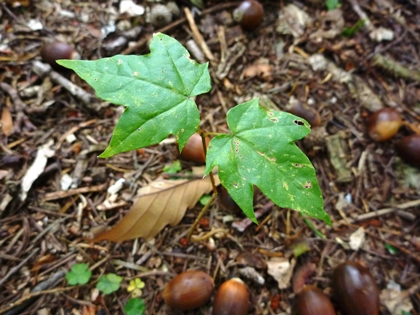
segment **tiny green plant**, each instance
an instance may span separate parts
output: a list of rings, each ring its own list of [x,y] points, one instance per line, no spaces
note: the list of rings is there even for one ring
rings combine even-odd
[[[143,299],[135,298],[130,298],[126,304],[125,303],[124,310],[127,315],[140,315],[144,314],[145,310],[145,306],[144,301]]]
[[[83,285],[89,282],[90,279],[92,274],[92,271],[88,269],[88,265],[85,263],[77,263],[79,264],[74,264],[71,268],[71,270],[66,274],[66,278],[70,286],[71,285]]]
[[[342,31],[341,36],[350,38],[354,36],[364,25],[365,24],[365,20],[358,20],[353,26],[349,27],[347,27]]]
[[[107,295],[118,290],[120,286],[122,279],[123,278],[113,273],[109,273],[101,276],[96,286],[97,289]]]
[[[138,278],[130,281],[127,291],[131,292],[131,297],[125,305],[124,309],[127,315],[142,315],[145,310],[144,299],[139,298],[142,294],[141,288],[142,290],[146,284]],[[88,265],[85,263],[79,263],[73,265],[70,271],[66,272],[66,278],[70,286],[71,285],[84,285],[88,283],[92,275],[92,271],[88,269]],[[123,278],[113,273],[109,273],[101,276],[96,286],[99,291],[103,292],[104,295],[108,295],[118,290],[120,286]]]
[[[209,175],[213,185],[213,194],[202,213],[207,209],[217,196],[217,191],[212,171],[217,166],[220,181],[234,200],[251,220],[257,222],[253,208],[254,185],[258,187],[264,194],[278,206],[293,209],[331,224],[331,220],[324,210],[322,195],[313,166],[304,153],[293,143],[310,133],[310,124],[303,119],[288,113],[267,109],[259,105],[258,98],[235,106],[227,112],[227,123],[230,130],[230,134],[217,134],[210,142],[206,150],[204,138],[209,135],[200,129],[200,114],[194,97],[208,92],[211,88],[208,64],[199,64],[190,59],[188,51],[176,40],[161,33],[156,33],[150,45],[150,54],[141,56],[130,56],[118,55],[93,61],[73,60],[63,60],[57,61],[60,65],[72,69],[83,79],[95,89],[97,96],[112,103],[126,107],[115,128],[109,146],[99,157],[106,158],[119,153],[146,147],[159,143],[171,134],[175,136],[181,152],[189,138],[197,131],[202,137],[206,161],[205,174]]]
[[[142,295],[142,290],[145,286],[145,284],[140,278],[136,278],[132,280],[130,280],[129,285],[127,289],[128,292],[131,292],[132,297],[138,297]]]
[[[325,3],[328,10],[333,10],[339,7],[340,6],[340,2],[337,0],[326,0],[326,2]]]
[[[163,170],[164,172],[169,173],[176,173],[182,170],[182,168],[181,164],[179,160],[177,160],[172,163],[173,164],[167,165],[163,168]]]

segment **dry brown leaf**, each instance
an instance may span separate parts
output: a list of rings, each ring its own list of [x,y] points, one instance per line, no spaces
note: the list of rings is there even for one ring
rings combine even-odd
[[[251,78],[256,76],[260,76],[264,78],[268,78],[271,76],[272,70],[272,66],[268,64],[255,64],[248,66],[244,69],[243,74],[244,78]]]
[[[6,107],[4,107],[2,111],[1,118],[1,124],[2,132],[7,136],[8,136],[12,133],[14,128],[13,123],[13,119],[9,109]]]
[[[123,219],[110,229],[102,232],[93,237],[90,241],[95,242],[106,239],[115,242],[120,242],[141,237],[146,238],[152,238],[158,233],[168,224],[173,226],[179,223],[183,217],[187,208],[192,208],[197,202],[203,194],[208,193],[213,189],[209,177],[202,178],[204,179],[190,180],[169,180],[159,179],[140,189],[138,195],[138,199]],[[216,185],[220,182],[215,175]]]

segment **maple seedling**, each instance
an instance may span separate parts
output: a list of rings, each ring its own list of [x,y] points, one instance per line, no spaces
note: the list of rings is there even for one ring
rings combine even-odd
[[[313,166],[307,157],[294,143],[310,133],[310,124],[300,117],[284,112],[266,109],[260,106],[257,98],[235,106],[227,112],[227,123],[231,134],[219,134],[213,138],[207,149],[205,139],[207,134],[200,129],[200,113],[193,97],[208,92],[211,88],[208,64],[199,64],[192,60],[187,50],[176,40],[162,33],[156,33],[150,45],[150,54],[141,56],[132,56],[118,55],[93,61],[73,60],[58,60],[59,64],[73,70],[83,79],[94,88],[98,97],[117,105],[127,106],[115,128],[109,146],[99,157],[107,158],[119,153],[146,147],[157,144],[172,134],[176,139],[181,153],[189,138],[197,131],[201,136],[206,159],[205,175],[209,175],[212,183],[213,195],[203,210],[207,209],[217,196],[214,177],[212,173],[214,168],[218,167],[218,177],[233,199],[250,219],[257,223],[253,207],[254,186],[258,187],[262,193],[280,207],[293,209],[331,224],[331,220],[323,208],[323,199]],[[133,231],[121,237],[112,237],[108,230],[105,238],[118,241],[142,236],[132,222],[125,222],[125,225],[118,225],[118,234],[128,230]],[[178,219],[169,223],[178,224]]]

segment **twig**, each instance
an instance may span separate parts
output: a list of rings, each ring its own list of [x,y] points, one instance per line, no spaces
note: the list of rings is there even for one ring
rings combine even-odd
[[[191,12],[188,7],[185,7],[184,10],[187,19],[191,29],[193,33],[193,37],[194,39],[200,47],[206,56],[208,60],[212,61],[215,60],[215,59],[208,46],[200,32],[191,13]]]
[[[5,283],[8,278],[18,271],[21,267],[27,263],[27,261],[31,259],[39,250],[39,248],[36,248],[24,259],[16,266],[10,269],[8,273],[1,279],[0,280],[0,286],[1,286]]]
[[[370,219],[374,217],[385,215],[389,213],[396,212],[398,213],[401,210],[407,209],[408,208],[415,207],[420,205],[420,200],[414,200],[402,204],[387,208],[384,208],[376,211],[372,211],[358,216],[352,220],[350,221],[356,222],[365,220]]]
[[[51,66],[47,64],[43,63],[39,61],[33,61],[33,69],[40,77],[48,75],[51,77],[52,81],[68,90],[72,95],[82,101],[86,108],[92,110],[97,111],[97,108],[94,107],[92,101],[94,97],[93,95],[85,91],[81,88],[70,81],[58,73],[52,70]]]
[[[16,123],[14,126],[14,131],[18,133],[21,131],[21,126],[23,122],[25,126],[28,130],[32,131],[37,129],[30,121],[29,119],[24,112],[24,110],[26,107],[25,103],[21,100],[19,96],[17,91],[10,85],[6,83],[2,82],[1,84],[0,82],[0,88],[9,94],[10,97],[15,107],[14,110],[17,114],[16,119]]]
[[[53,192],[45,194],[44,198],[43,199],[44,201],[48,201],[65,198],[71,196],[82,193],[95,192],[99,192],[104,190],[108,187],[106,183],[100,185],[88,187],[83,187],[74,189],[67,191],[61,191]]]
[[[380,54],[378,54],[373,57],[373,66],[377,66],[389,71],[396,76],[401,77],[407,79],[416,80],[414,81],[420,82],[420,73],[419,71],[411,70],[406,67],[400,63],[394,60],[389,57],[386,57]]]
[[[366,13],[362,10],[357,0],[348,0],[348,1],[351,5],[354,11],[358,14],[360,19],[363,21],[364,21],[364,25],[369,31],[373,31],[373,28],[370,20]]]
[[[33,288],[29,294],[22,297],[16,301],[12,303],[5,308],[0,310],[0,314],[8,315],[12,315],[21,314],[24,309],[30,304],[33,303],[36,298],[41,295],[58,293],[56,292],[61,291],[65,291],[74,289],[76,287],[70,287],[48,290],[44,290],[50,287],[54,286],[57,281],[64,277],[68,270],[60,270],[54,274],[50,277]],[[3,313],[7,311],[7,313]]]
[[[235,222],[232,223],[232,227],[239,231],[240,232],[244,232],[246,228],[252,224],[254,224],[255,223],[248,218],[243,219],[243,220]],[[257,219],[263,215],[267,212],[273,207],[274,203],[270,201],[260,209],[254,212]]]
[[[239,2],[229,2],[227,3],[222,3],[211,7],[202,11],[201,15],[211,14],[212,13],[237,6]],[[141,39],[134,45],[129,47],[123,51],[120,53],[124,55],[130,54],[147,43],[150,39],[153,36],[146,36]],[[156,31],[157,32],[165,33],[166,32],[182,24],[188,20],[185,18],[180,18],[179,20],[175,21]]]

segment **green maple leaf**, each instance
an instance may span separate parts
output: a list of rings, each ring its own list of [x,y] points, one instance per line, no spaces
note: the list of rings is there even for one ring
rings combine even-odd
[[[92,271],[88,269],[88,265],[85,263],[81,263],[77,264],[74,264],[69,272],[67,272],[66,276],[67,282],[68,280],[69,285],[82,285],[86,284],[90,280],[92,273]]]
[[[97,289],[101,291],[106,295],[116,291],[120,288],[120,284],[123,278],[113,273],[109,273],[104,275],[100,277],[98,282],[96,286]]]
[[[200,65],[191,59],[187,50],[176,40],[161,33],[156,33],[150,45],[150,54],[142,56],[130,56],[118,55],[93,61],[71,60],[61,60],[56,63],[73,70],[83,79],[94,88],[98,97],[118,105],[123,105],[127,107],[116,126],[108,148],[99,156],[105,158],[123,152],[145,147],[158,143],[164,139],[170,134],[175,134],[181,152],[189,137],[198,129],[200,120],[198,108],[192,97],[209,91],[211,87],[207,64]]]
[[[331,220],[324,210],[322,195],[316,177],[315,171],[310,161],[294,142],[310,133],[310,125],[304,120],[291,114],[283,112],[266,110],[258,105],[258,98],[236,106],[227,112],[227,122],[232,135],[219,135],[212,139],[209,145],[205,173],[208,174],[214,167],[218,167],[218,173],[221,183],[249,218],[256,222],[253,206],[254,185],[258,187],[266,196],[279,206],[296,210],[327,222],[331,225]]]

